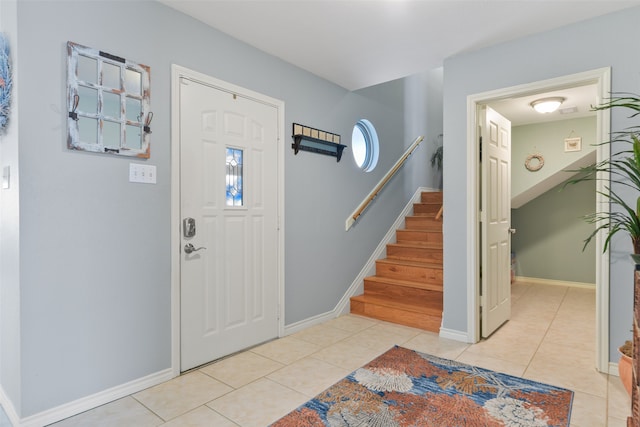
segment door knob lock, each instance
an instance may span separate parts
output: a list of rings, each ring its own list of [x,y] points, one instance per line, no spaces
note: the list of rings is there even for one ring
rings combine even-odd
[[[189,243],[185,245],[184,248],[185,253],[190,254],[193,252],[196,252],[203,249],[206,249],[206,247],[200,247],[196,248],[190,243]]]

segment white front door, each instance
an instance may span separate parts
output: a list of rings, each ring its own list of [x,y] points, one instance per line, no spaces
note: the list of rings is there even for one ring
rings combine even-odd
[[[179,86],[181,251],[180,272],[180,346],[181,372],[278,336],[279,297],[278,164],[278,107],[224,89],[181,77]]]
[[[487,106],[482,108],[480,116],[482,142],[481,147],[481,223],[482,260],[481,265],[481,312],[482,336],[487,337],[510,318],[511,310],[510,256],[511,250],[511,164],[511,122]]]

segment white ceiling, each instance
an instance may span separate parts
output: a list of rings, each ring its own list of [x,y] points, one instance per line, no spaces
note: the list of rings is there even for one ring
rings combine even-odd
[[[556,28],[640,4],[639,0],[287,0],[158,0],[246,43],[350,90],[357,90],[442,66],[444,59],[454,55]],[[575,99],[582,111],[594,102]],[[568,105],[574,101],[567,91],[562,91]],[[509,116],[514,124],[535,119],[515,119]]]

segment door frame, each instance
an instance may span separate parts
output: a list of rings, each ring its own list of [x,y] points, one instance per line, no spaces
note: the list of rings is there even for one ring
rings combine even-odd
[[[278,122],[277,127],[277,192],[278,242],[277,246],[278,258],[278,337],[282,337],[284,333],[284,200],[284,129],[284,101],[273,98],[172,63],[171,70],[171,223],[171,365],[174,376],[180,375],[180,354],[181,348],[180,325],[181,318],[180,305],[180,287],[181,232],[180,202],[181,198],[180,185],[180,81],[183,77],[214,88],[236,94],[266,104],[271,105],[277,109]]]
[[[607,67],[551,79],[474,94],[467,97],[467,180],[468,195],[467,206],[467,234],[469,241],[467,248],[467,329],[469,342],[478,342],[480,335],[480,290],[479,269],[481,263],[479,245],[479,222],[480,218],[478,204],[480,187],[477,178],[479,167],[479,155],[478,146],[479,130],[478,111],[481,106],[498,100],[595,83],[599,102],[610,96],[611,84],[611,69]],[[609,250],[605,253],[596,250],[596,367],[599,371],[608,373],[609,367]],[[596,111],[596,145],[610,140],[610,113],[602,111]],[[597,145],[597,162],[607,158],[610,154],[609,144]],[[608,174],[601,173],[602,180],[596,180],[596,191],[603,192]],[[598,209],[604,206],[608,209],[608,204],[602,194],[596,193],[596,205]],[[601,248],[606,237],[603,230],[596,235],[596,247]]]

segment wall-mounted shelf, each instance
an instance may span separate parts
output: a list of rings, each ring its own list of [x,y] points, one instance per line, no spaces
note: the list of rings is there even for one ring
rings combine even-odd
[[[307,151],[336,157],[338,163],[341,160],[342,152],[348,146],[340,144],[340,135],[305,126],[293,122],[293,136],[294,142],[291,144],[295,154],[297,155],[299,151]]]

